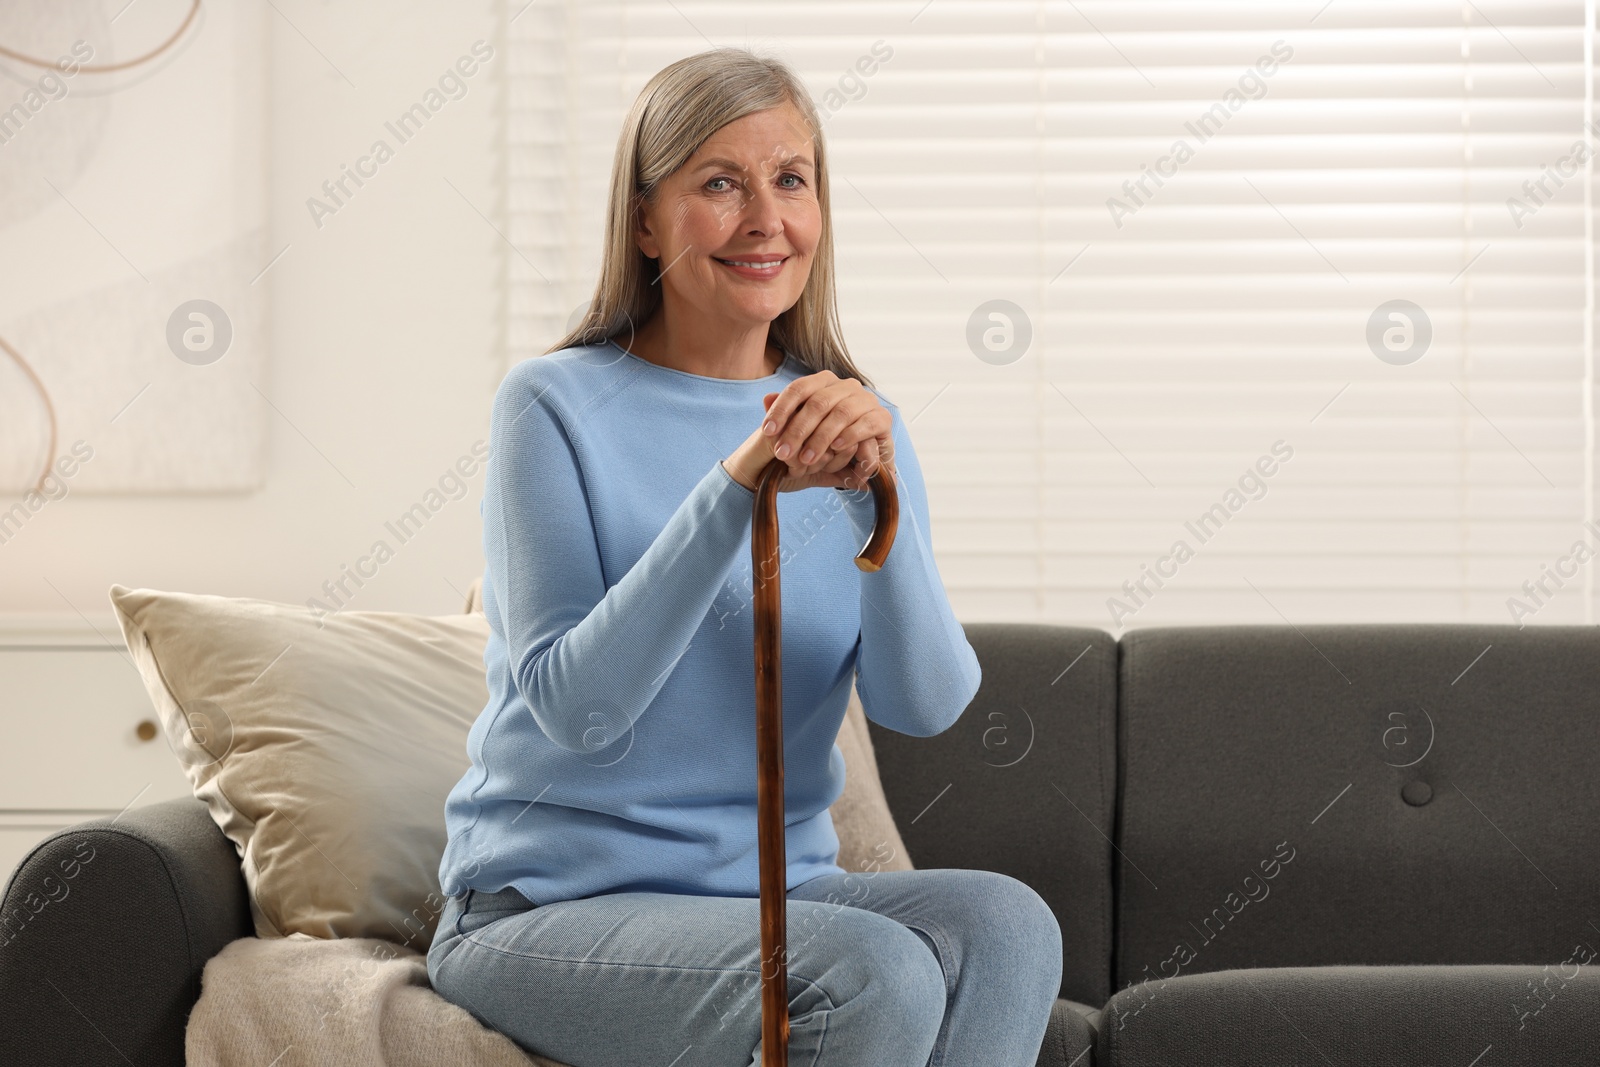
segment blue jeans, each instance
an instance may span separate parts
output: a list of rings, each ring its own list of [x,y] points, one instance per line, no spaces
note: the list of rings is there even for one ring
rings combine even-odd
[[[576,1067],[759,1067],[762,1054],[758,898],[622,891],[534,906],[513,888],[490,895],[473,890],[447,900],[426,960],[434,990],[529,1051]],[[1034,1067],[1062,978],[1062,935],[1052,911],[1030,887],[1008,875],[962,868],[824,874],[787,893],[787,990],[790,1020],[789,1063],[798,1067]]]

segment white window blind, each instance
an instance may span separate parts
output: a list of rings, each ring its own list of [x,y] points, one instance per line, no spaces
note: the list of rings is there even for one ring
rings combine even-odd
[[[1593,228],[1588,147],[1600,145],[1593,123],[1592,0],[1503,0],[1192,4],[1149,0],[810,2],[508,0],[508,358],[542,353],[593,291],[610,162],[623,113],[649,76],[675,58],[719,44],[745,45],[791,62],[826,113],[843,325],[854,357],[907,415],[928,483],[937,558],[958,615],[967,620],[1031,620],[1123,628],[1168,623],[1407,621],[1593,622],[1596,560],[1576,545],[1600,549],[1594,503]],[[1018,314],[972,316],[990,301],[1009,301]]]

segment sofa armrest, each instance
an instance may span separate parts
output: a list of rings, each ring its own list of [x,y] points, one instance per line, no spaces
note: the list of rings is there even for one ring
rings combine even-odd
[[[162,802],[58,831],[37,845],[16,869],[0,901],[0,1046],[7,1061],[43,1067],[183,1065],[186,1018],[200,994],[201,973],[208,959],[233,940],[255,933],[238,854],[199,800],[191,797]]]

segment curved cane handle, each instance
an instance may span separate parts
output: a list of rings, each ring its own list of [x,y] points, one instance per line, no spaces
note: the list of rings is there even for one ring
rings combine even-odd
[[[885,561],[896,535],[898,520],[898,494],[894,475],[885,467],[880,464],[869,481],[875,504],[875,524],[867,543],[854,560],[859,569],[865,572],[874,572],[880,569]]]
[[[878,571],[885,562],[896,536],[898,521],[898,497],[896,477],[881,462],[868,481],[875,503],[875,523],[867,543],[853,560],[859,569],[868,573]],[[778,542],[776,519],[776,505],[777,485],[788,469],[785,461],[773,458],[757,478],[752,537],[752,550],[758,576],[763,561],[776,557]],[[765,542],[770,537],[770,545],[758,550],[758,540]],[[775,562],[771,567],[775,577],[777,570]]]
[[[781,700],[781,602],[779,540],[776,501],[778,486],[788,467],[784,460],[772,459],[757,480],[751,541],[754,587],[758,840],[762,977],[762,1019],[763,1067],[787,1067],[788,1019],[786,925],[786,869]],[[898,494],[894,475],[881,463],[869,480],[875,503],[875,524],[867,543],[854,560],[863,572],[875,572],[883,566],[894,540],[898,522]]]

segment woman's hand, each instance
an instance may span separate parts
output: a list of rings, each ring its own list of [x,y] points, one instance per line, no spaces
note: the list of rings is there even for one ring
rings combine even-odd
[[[736,481],[753,490],[762,472],[774,457],[789,464],[789,475],[779,480],[778,490],[785,492],[814,487],[833,487],[851,490],[863,489],[881,462],[894,474],[892,416],[876,396],[854,378],[843,379],[826,370],[793,380],[781,393],[769,393],[762,399],[768,411],[763,422],[724,464]]]

